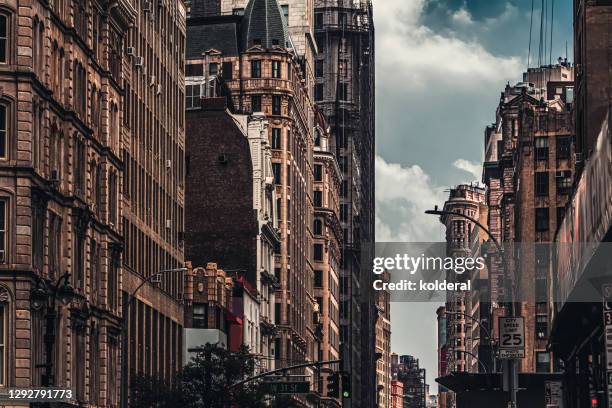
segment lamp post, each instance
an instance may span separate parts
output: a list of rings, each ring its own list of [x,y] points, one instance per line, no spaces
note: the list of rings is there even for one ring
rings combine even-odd
[[[483,230],[491,240],[496,247],[501,257],[508,299],[505,303],[506,312],[509,317],[513,317],[519,314],[514,301],[514,289],[508,273],[509,269],[505,253],[499,242],[487,228],[477,220],[471,217],[457,211],[439,210],[436,205],[434,210],[427,210],[424,214],[441,216],[448,215],[466,219],[473,223]],[[517,371],[517,361],[513,359],[507,361],[504,366],[507,371],[510,385],[509,390],[510,397],[509,408],[517,408],[517,403],[518,383],[516,375]]]
[[[53,360],[53,350],[55,345],[56,335],[55,331],[56,327],[57,312],[56,309],[58,298],[64,306],[71,302],[75,295],[74,289],[69,284],[70,273],[66,272],[58,280],[54,285],[39,277],[35,288],[30,291],[30,301],[32,309],[36,311],[41,310],[44,306],[46,324],[44,337],[45,353],[45,363],[41,366],[45,368],[41,380],[42,387],[52,387],[56,384],[53,372],[54,361]]]
[[[186,268],[178,268],[172,269],[162,270],[145,278],[132,292],[122,306],[122,341],[121,364],[121,387],[120,406],[127,407],[128,397],[127,360],[128,362],[127,355],[129,345],[128,342],[128,325],[127,327],[129,313],[129,309],[136,298],[136,294],[146,283],[150,282],[155,278],[161,278],[162,275],[174,272],[185,272],[189,270]]]

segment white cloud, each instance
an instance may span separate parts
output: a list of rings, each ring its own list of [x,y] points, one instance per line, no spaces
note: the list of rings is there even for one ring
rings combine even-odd
[[[465,7],[463,7],[458,10],[452,14],[452,20],[457,23],[465,25],[472,25],[474,22],[470,13]]]
[[[436,242],[440,240],[442,227],[437,217],[424,214],[425,210],[431,209],[436,205],[442,205],[446,197],[445,188],[433,185],[429,176],[417,165],[406,167],[396,164],[386,162],[382,157],[376,156],[376,241],[381,242]]]
[[[377,63],[379,76],[393,83],[404,83],[406,91],[416,86],[423,87],[430,86],[436,83],[451,83],[458,88],[477,86],[483,86],[483,82],[498,85],[516,77],[521,71],[521,60],[517,57],[502,57],[491,54],[477,41],[466,41],[453,36],[438,33],[420,23],[425,0],[374,0],[375,20],[377,31]],[[472,21],[469,12],[461,8],[452,18],[465,22]]]
[[[454,167],[461,170],[473,175],[474,179],[480,180],[482,173],[482,164],[477,162],[472,162],[468,160],[462,159],[457,159],[453,164]]]

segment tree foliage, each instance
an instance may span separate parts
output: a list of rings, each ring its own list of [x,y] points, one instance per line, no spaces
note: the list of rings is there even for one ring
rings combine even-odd
[[[237,387],[230,386],[255,375],[256,360],[246,347],[242,347],[238,352],[232,352],[216,345],[206,344],[197,354],[174,378],[171,385],[149,376],[136,376],[132,382],[130,408],[171,408],[175,407],[188,408],[240,408],[244,407],[255,408],[264,407],[265,396],[261,388],[261,382],[253,382]]]

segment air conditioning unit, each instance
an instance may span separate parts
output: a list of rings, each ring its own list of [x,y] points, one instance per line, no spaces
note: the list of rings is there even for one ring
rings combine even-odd
[[[172,166],[172,160],[168,160],[170,159],[166,160],[166,169],[170,169]]]
[[[135,47],[127,47],[127,48],[126,52],[128,56],[134,56],[135,54]]]
[[[137,67],[142,67],[144,64],[144,57],[140,56],[136,56],[134,61],[134,65]]]
[[[166,222],[166,228],[169,229],[172,227],[172,221],[171,219],[167,219]]]
[[[158,274],[153,275],[153,277],[151,279],[151,283],[158,284],[162,283],[161,282],[162,275],[158,273]]]

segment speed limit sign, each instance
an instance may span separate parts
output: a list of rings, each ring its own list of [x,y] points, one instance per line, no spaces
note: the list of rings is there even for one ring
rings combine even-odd
[[[525,334],[524,319],[521,317],[499,317],[499,358],[504,359],[514,359],[525,358]]]

